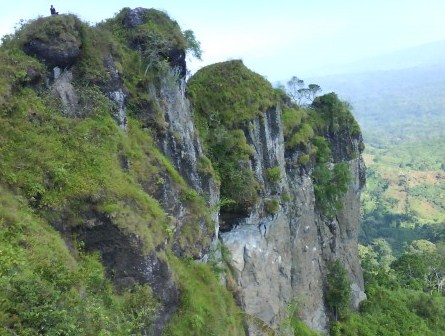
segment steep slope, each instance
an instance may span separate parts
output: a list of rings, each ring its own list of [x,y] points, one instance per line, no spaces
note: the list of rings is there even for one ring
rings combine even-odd
[[[333,93],[317,98],[309,109],[303,110],[294,105],[284,93],[273,89],[265,79],[247,69],[240,61],[225,62],[202,69],[185,85],[185,54],[190,43],[175,21],[159,10],[124,9],[112,19],[92,28],[70,14],[33,20],[4,41],[0,49],[1,71],[0,129],[1,261],[0,285],[2,289],[0,318],[5,332],[36,334],[65,334],[74,329],[85,335],[109,334],[222,335],[260,335],[279,330],[287,316],[286,306],[296,300],[302,304],[298,316],[318,330],[325,330],[333,314],[326,301],[326,278],[329,264],[339,261],[352,283],[352,303],[355,308],[363,297],[363,281],[357,255],[358,199],[364,181],[361,134],[346,105]],[[49,313],[61,306],[65,315],[74,317],[65,324],[56,323],[57,317],[37,314],[43,301]],[[82,319],[84,307],[96,310],[90,319]],[[36,288],[16,279],[30,279],[41,286]],[[39,251],[34,232],[46,247]],[[6,289],[16,286],[18,295],[10,295]],[[51,292],[42,299],[35,292]]]
[[[211,309],[205,312],[206,322],[217,315],[237,316],[237,310],[227,293],[208,270],[195,279],[193,267],[183,268],[177,258],[201,258],[208,252],[211,240],[215,233],[212,217],[216,216],[214,204],[218,197],[218,190],[208,176],[198,171],[201,149],[194,131],[188,104],[183,95],[181,74],[184,70],[185,41],[178,25],[161,12],[142,9],[124,9],[117,17],[96,28],[89,27],[71,15],[43,18],[29,23],[3,44],[1,52],[2,66],[1,149],[1,183],[23,198],[31,211],[39,218],[59,231],[74,256],[79,242],[85,252],[98,252],[105,267],[107,276],[118,291],[129,290],[143,284],[149,284],[160,304],[138,328],[146,328],[152,323],[155,334],[160,332],[179,306],[187,313],[184,319],[190,323],[193,316],[201,316],[185,300],[184,295],[190,288],[185,279],[194,279],[194,286],[201,286],[204,294],[209,286],[214,286],[201,298]],[[222,325],[215,317],[215,334],[229,329],[235,334],[242,330],[238,317]],[[227,300],[225,307],[211,308],[213,300]],[[1,312],[6,316],[14,316],[15,312],[7,307]],[[8,329],[17,330],[21,326],[12,319]],[[18,322],[28,323],[21,314]],[[82,296],[82,288],[73,287]]]

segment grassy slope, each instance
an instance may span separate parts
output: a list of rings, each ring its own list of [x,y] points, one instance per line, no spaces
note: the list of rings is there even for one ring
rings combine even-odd
[[[87,255],[78,250],[75,255],[71,254],[57,232],[47,223],[29,209],[24,198],[12,194],[4,188],[0,186],[0,326],[0,334],[9,334],[32,335],[43,334],[96,335],[128,335],[150,325],[156,304],[152,297],[150,289],[142,286],[120,295],[114,294],[110,282],[104,278],[104,270],[97,255]]]
[[[139,57],[116,39],[105,28],[95,29],[78,22],[81,32],[79,36],[84,47],[75,71],[77,78],[74,84],[79,94],[83,118],[71,119],[63,115],[60,103],[42,86],[34,86],[27,75],[29,68],[41,73],[46,73],[44,66],[20,50],[23,37],[42,33],[42,19],[37,19],[0,47],[0,87],[2,91],[0,103],[0,244],[0,334],[17,333],[21,335],[36,335],[40,333],[80,335],[130,335],[148,327],[154,317],[155,302],[148,287],[134,287],[131,292],[116,293],[109,281],[104,278],[104,270],[97,255],[84,255],[81,245],[68,247],[49,223],[58,222],[68,231],[71,227],[84,224],[83,214],[93,209],[110,217],[123,233],[140,238],[146,254],[171,236],[172,228],[167,215],[160,204],[151,194],[152,189],[165,182],[160,176],[168,177],[175,188],[185,195],[184,200],[193,211],[190,217],[190,225],[197,225],[197,218],[208,217],[208,211],[202,198],[190,189],[169,161],[155,146],[150,130],[142,126],[137,117],[136,109],[153,103],[153,97],[148,96],[146,85],[155,76],[157,69],[151,69],[146,78],[140,78],[145,66]],[[110,52],[116,59],[116,65],[122,68],[125,84],[130,93],[130,110],[136,116],[128,118],[128,132],[122,132],[111,117],[112,105],[95,84],[99,80],[107,80],[101,58]],[[193,284],[207,294],[207,304],[222,321],[204,314],[200,317],[208,330],[221,330],[233,323],[227,320],[237,310],[228,292],[217,282],[208,265],[200,265],[202,274]],[[186,282],[194,276],[194,268],[182,266],[189,263],[179,259],[175,261],[180,287],[187,286]],[[54,29],[68,27],[73,20],[72,16],[60,16]],[[190,314],[191,309],[182,295],[180,307],[181,314]],[[224,296],[230,309],[212,304],[220,296]],[[193,239],[202,239],[194,230],[189,230],[191,237],[183,238],[193,247]],[[174,319],[170,328],[176,330],[175,325],[183,322]],[[131,164],[126,168],[121,160],[128,160]],[[231,326],[229,330],[243,330],[239,326]],[[182,335],[190,331],[182,328]]]

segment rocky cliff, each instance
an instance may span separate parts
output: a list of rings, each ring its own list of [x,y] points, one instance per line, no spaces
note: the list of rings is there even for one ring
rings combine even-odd
[[[291,110],[286,100],[273,103],[254,113],[244,112],[244,120],[225,120],[225,109],[232,108],[231,98],[219,98],[213,87],[217,85],[224,94],[233,90],[235,94],[244,91],[237,86],[251,86],[259,90],[261,86],[248,81],[247,71],[240,61],[232,61],[211,66],[198,72],[189,82],[197,112],[205,115],[210,111],[221,119],[216,123],[207,123],[207,132],[219,132],[226,129],[240,129],[252,151],[245,162],[258,184],[257,191],[260,198],[248,210],[235,208],[221,209],[221,233],[219,237],[229,254],[227,260],[233,281],[231,289],[235,292],[238,303],[248,314],[264,322],[274,330],[278,330],[288,313],[287,306],[297,301],[300,306],[300,316],[310,327],[321,331],[327,328],[329,316],[325,306],[324,291],[328,263],[339,259],[348,271],[351,282],[352,293],[351,304],[356,308],[365,297],[363,280],[358,257],[357,244],[360,215],[359,195],[364,183],[364,165],[361,154],[363,144],[358,127],[344,104],[333,93],[316,99],[308,112],[311,116],[302,117],[302,121],[290,131],[282,117],[282,109],[287,109],[286,116],[301,113],[298,108]],[[323,181],[314,173],[321,165],[329,165],[328,170],[335,170],[334,166],[345,165],[351,175],[346,185],[341,186],[335,178]],[[335,189],[337,204],[332,211],[324,211],[321,205],[330,194],[329,188]],[[291,146],[292,137],[301,133],[309,124],[313,131],[295,147]],[[248,330],[251,335],[262,334],[255,323],[251,323]],[[221,145],[208,136],[209,152]],[[218,102],[218,106],[206,106],[202,101],[203,97]],[[328,155],[325,159],[320,156],[324,146]],[[318,198],[315,191],[317,187],[323,192]],[[287,127],[288,137],[283,136]],[[223,192],[225,181],[221,181]],[[251,107],[246,103],[245,110]],[[207,110],[202,109],[203,104]]]
[[[145,319],[132,332],[175,335],[201,334],[262,335],[282,329],[284,320],[289,319],[287,306],[298,301],[300,318],[315,330],[326,330],[330,316],[325,300],[325,283],[328,263],[339,259],[348,272],[352,290],[351,304],[355,307],[364,299],[363,280],[358,258],[359,195],[364,183],[364,165],[361,157],[362,143],[360,132],[347,107],[333,94],[318,97],[309,108],[298,107],[281,91],[237,61],[215,64],[201,70],[186,83],[185,55],[188,44],[178,25],[163,12],[139,8],[122,10],[116,17],[92,28],[71,15],[41,18],[28,24],[4,42],[1,52],[3,63],[1,85],[3,90],[0,183],[12,193],[23,197],[26,206],[37,218],[58,231],[71,255],[76,258],[83,253],[97,252],[117,295],[148,283],[158,303],[150,319]],[[21,330],[28,318],[19,314],[20,324],[11,319],[8,330]],[[83,289],[73,287],[72,292],[85,296]],[[240,315],[234,301],[246,313]],[[217,283],[221,280],[232,294]]]

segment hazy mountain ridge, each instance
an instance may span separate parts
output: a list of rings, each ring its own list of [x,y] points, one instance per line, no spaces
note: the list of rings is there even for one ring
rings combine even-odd
[[[418,137],[440,137],[444,136],[443,127],[445,123],[445,66],[431,65],[429,66],[390,71],[332,76],[310,80],[317,83],[326,91],[335,90],[341,98],[351,103],[353,107],[353,112],[363,129],[365,141],[378,145],[383,142],[392,143],[397,142],[401,139],[414,140]]]
[[[397,70],[434,65],[442,65],[445,52],[445,39],[408,48],[395,51],[388,53],[351,62],[344,64],[332,64],[328,66],[322,67],[309,72],[309,77],[321,77],[341,75]]]

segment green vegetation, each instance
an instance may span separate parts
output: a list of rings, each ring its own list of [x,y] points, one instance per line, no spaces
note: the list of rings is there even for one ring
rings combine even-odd
[[[333,335],[355,336],[359,335],[368,336],[380,335],[385,336],[406,335],[415,336],[419,335],[438,336],[445,335],[443,321],[442,317],[445,311],[445,301],[443,297],[431,297],[422,292],[402,289],[393,290],[389,290],[382,286],[372,287],[372,292],[368,294],[368,299],[362,306],[359,313],[355,313],[345,322],[336,324]]]
[[[344,266],[339,260],[328,262],[328,273],[326,278],[325,295],[325,300],[327,305],[334,317],[334,321],[344,320],[348,315],[350,311],[349,307],[350,303],[351,287],[350,289],[351,282],[348,278],[348,273]]]
[[[116,214],[115,222],[125,231],[139,234],[146,244],[147,252],[163,240],[164,231],[168,223],[165,214],[156,200],[144,193],[138,184],[135,176],[122,170],[119,157],[123,156],[138,160],[133,153],[139,149],[132,145],[133,154],[129,152],[132,139],[124,136],[118,129],[109,112],[109,104],[105,97],[92,87],[83,91],[90,109],[90,117],[83,119],[70,119],[62,116],[56,105],[52,107],[49,96],[38,95],[32,90],[24,88],[14,97],[19,100],[10,108],[13,112],[0,115],[0,130],[3,135],[0,153],[3,159],[0,163],[0,181],[13,188],[27,199],[30,204],[46,218],[53,216],[55,212],[63,213],[63,209],[68,207],[81,216],[84,202],[91,197],[95,197],[95,207],[111,215]],[[127,204],[130,200],[136,203],[131,216],[119,216],[128,212]],[[82,217],[73,217],[66,225],[77,225]],[[148,226],[137,223],[153,223]],[[130,137],[135,133],[130,130]]]
[[[247,69],[239,60],[210,65],[200,70],[188,81],[188,94],[193,106],[195,121],[206,151],[206,155],[211,161],[221,182],[221,197],[228,199],[232,199],[235,203],[228,203],[223,207],[223,211],[246,213],[257,203],[260,184],[255,178],[249,164],[249,160],[254,150],[248,145],[244,131],[248,126],[248,122],[259,116],[262,117],[268,108],[272,107],[276,100],[275,93],[270,84],[261,76]]]
[[[335,93],[329,93],[314,99],[312,106],[317,111],[316,122],[318,127],[331,135],[345,133],[354,138],[361,136],[360,127],[350,111],[350,105],[341,101]]]
[[[331,334],[352,336],[359,335],[369,336],[374,335],[432,335],[436,336],[445,335],[445,324],[443,318],[445,311],[445,300],[443,284],[445,280],[445,268],[444,243],[434,245],[425,241],[415,241],[402,256],[395,260],[388,246],[379,251],[378,246],[385,246],[379,243],[371,249],[361,248],[362,265],[365,275],[366,291],[369,298],[362,303],[358,313],[352,313],[344,320],[335,324]]]
[[[272,182],[277,183],[281,180],[281,171],[279,166],[275,166],[277,167],[273,167],[266,170],[266,176],[268,180]]]
[[[187,32],[186,37],[181,31],[179,26],[176,21],[171,20],[167,14],[161,11],[153,9],[146,10],[142,14],[141,24],[131,29],[123,26],[124,19],[130,10],[130,8],[124,8],[113,18],[106,21],[102,25],[113,32],[113,34],[124,45],[131,47],[138,46],[142,57],[146,63],[145,74],[149,70],[156,69],[160,64],[162,60],[166,60],[170,55],[173,50],[184,51],[189,47],[199,49],[195,40],[193,32]]]
[[[331,152],[325,139],[320,137],[315,137],[313,142],[316,147],[316,165],[312,173],[312,177],[314,181],[314,191],[318,208],[328,217],[333,217],[336,213],[342,207],[341,198],[348,189],[348,186],[351,180],[351,175],[349,169],[349,164],[346,162],[341,162],[330,167]]]
[[[252,120],[258,116],[263,116],[267,109],[271,107],[275,104],[276,98],[274,92],[270,83],[261,76],[247,69],[240,60],[236,60],[214,64],[206,67],[198,71],[188,82],[188,93],[193,105],[194,110],[197,115],[198,127],[201,135],[206,141],[209,130],[217,130],[223,127],[230,130],[245,126],[247,122]]]
[[[179,311],[172,320],[165,331],[165,335],[189,335],[192,330],[194,335],[225,335],[229,336],[244,335],[244,331],[241,323],[242,313],[238,307],[234,303],[231,293],[221,288],[217,274],[213,273],[209,265],[196,263],[191,260],[183,262],[172,256],[168,256],[169,262],[173,268],[180,284],[181,295]]]
[[[333,217],[341,207],[341,199],[348,189],[351,178],[348,162],[343,161],[355,158],[356,150],[352,144],[343,144],[345,148],[344,153],[333,153],[330,147],[336,147],[335,141],[344,141],[343,138],[350,140],[354,139],[361,145],[361,136],[360,129],[352,115],[347,104],[339,100],[333,92],[316,98],[308,109],[298,106],[282,98],[282,102],[285,107],[283,111],[283,120],[286,149],[290,151],[300,151],[296,164],[306,166],[312,164],[313,168],[312,175],[317,208],[327,217]]]
[[[280,208],[278,200],[274,198],[275,199],[271,199],[265,200],[264,204],[265,210],[268,214],[274,214],[278,212]]]
[[[315,136],[311,121],[309,117],[311,111],[303,108],[291,105],[287,107],[283,110],[283,114],[282,118],[284,129],[284,133],[286,149],[291,150],[301,148],[305,149],[308,144],[310,140]]]
[[[63,48],[64,44],[79,47],[81,44],[81,40],[80,31],[83,24],[75,15],[56,15],[58,16],[43,17],[30,21],[23,25],[14,38],[16,40],[23,46],[31,40],[38,40],[45,43],[52,44],[56,42],[63,44],[59,47]]]
[[[126,335],[139,333],[150,326],[157,302],[153,299],[150,288],[143,286],[137,286],[118,295],[112,288],[111,284],[104,276],[104,270],[97,255],[88,255],[77,249],[74,255],[69,253],[65,243],[52,227],[29,210],[26,201],[23,197],[15,196],[0,186],[0,316],[1,334],[36,335]]]

